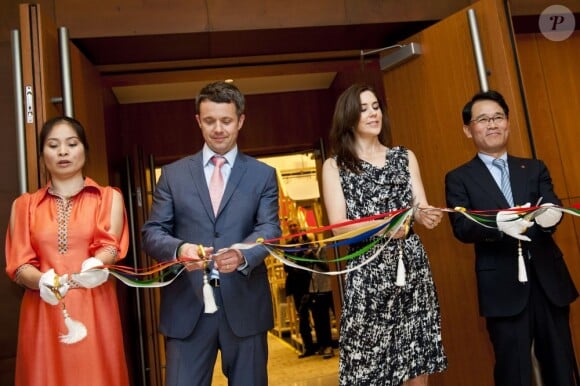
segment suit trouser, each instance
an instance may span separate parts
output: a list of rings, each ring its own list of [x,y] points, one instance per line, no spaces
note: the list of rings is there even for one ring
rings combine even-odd
[[[308,293],[297,293],[293,294],[294,304],[297,311],[299,320],[299,332],[303,342],[304,351],[314,351],[314,345],[311,331],[309,309],[308,303],[309,299],[308,297]]]
[[[234,334],[228,322],[223,308],[220,290],[216,288],[214,293],[218,307],[218,311],[212,314],[202,314],[190,336],[183,339],[167,338],[167,363],[166,386],[210,386],[217,356],[218,348],[221,352],[222,371],[228,379],[228,386],[267,386],[267,359],[268,355],[267,338],[267,332],[247,337],[239,337]]]
[[[532,382],[531,346],[533,341],[536,356],[538,360],[543,380],[546,386],[569,386],[574,385],[574,375],[576,367],[569,324],[569,306],[561,307],[555,306],[548,300],[535,275],[533,268],[528,264],[528,276],[530,288],[530,296],[528,304],[520,314],[510,317],[487,318],[487,327],[495,354],[495,360],[494,377],[496,386],[530,386]]]
[[[315,328],[318,346],[321,348],[332,347],[332,341],[330,319],[330,312],[332,304],[332,292],[320,292],[318,293],[309,293],[309,306],[311,310]]]

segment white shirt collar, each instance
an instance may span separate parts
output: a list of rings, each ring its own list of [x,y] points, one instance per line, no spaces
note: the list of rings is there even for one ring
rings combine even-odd
[[[209,148],[207,144],[204,144],[202,151],[202,157],[203,165],[206,166],[210,162],[211,158],[217,154]],[[238,149],[236,144],[230,151],[225,154],[221,155],[226,159],[228,165],[232,168],[238,153]]]
[[[487,167],[491,169],[493,160],[497,158],[495,158],[491,156],[490,155],[479,152],[478,151],[478,156],[484,163]],[[507,152],[504,152],[499,158],[499,159],[503,159],[506,163],[507,165],[507,160],[508,156],[507,157]]]

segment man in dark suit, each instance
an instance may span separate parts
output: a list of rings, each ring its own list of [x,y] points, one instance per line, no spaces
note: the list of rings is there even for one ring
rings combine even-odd
[[[208,85],[201,90],[196,102],[197,112],[196,119],[206,143],[200,152],[163,167],[155,192],[150,217],[142,229],[144,251],[160,262],[181,258],[187,259],[187,273],[179,276],[176,281],[161,290],[160,330],[166,337],[167,365],[166,386],[210,386],[218,350],[221,351],[222,368],[230,386],[267,385],[267,331],[273,327],[273,316],[270,290],[264,260],[268,252],[262,247],[241,248],[237,243],[255,243],[259,238],[268,239],[280,237],[278,210],[278,188],[275,169],[240,152],[237,146],[237,137],[244,121],[244,97],[234,85],[223,82],[217,82]],[[217,312],[209,303],[217,304]],[[211,281],[213,289],[207,285]]]
[[[285,286],[286,296],[292,296],[293,301],[299,318],[299,330],[303,345],[303,352],[299,354],[299,358],[303,358],[314,355],[316,352],[312,336],[310,324],[310,316],[308,304],[308,300],[309,287],[311,279],[311,272],[306,270],[284,265],[284,269],[286,273],[286,279]],[[298,244],[312,242],[306,233],[301,235],[293,237],[286,242],[289,244]],[[291,218],[288,222],[288,227],[290,234],[297,235],[301,230],[297,221]],[[309,249],[303,252],[296,252],[292,254],[299,257],[314,258],[313,251]],[[307,262],[296,261],[298,265],[309,266]]]
[[[297,358],[305,358],[316,354],[316,348],[313,340],[310,323],[310,312],[312,316],[316,333],[318,352],[326,360],[334,356],[332,345],[332,340],[330,318],[330,312],[332,304],[332,294],[329,276],[285,265],[284,269],[287,275],[285,288],[287,296],[292,296],[299,320],[299,330],[303,345],[303,351]],[[326,262],[319,259],[318,254],[322,252],[315,253],[316,245],[312,245],[306,250],[292,253],[292,255],[309,259],[309,261],[295,261],[300,265],[317,271],[328,272],[328,266]],[[288,229],[291,235],[296,235],[287,241],[288,244],[300,244],[307,245],[312,242],[309,236],[305,233],[299,236],[301,229],[297,220],[291,218],[288,222]]]
[[[530,386],[532,381],[532,368],[531,349],[533,345],[545,385],[567,386],[574,385],[574,378],[577,371],[569,324],[569,305],[577,298],[578,294],[559,249],[552,237],[562,213],[549,207],[561,203],[554,192],[550,176],[545,164],[541,160],[518,158],[507,154],[507,145],[510,127],[508,107],[503,97],[495,91],[477,93],[465,106],[463,112],[464,134],[473,141],[479,152],[472,160],[448,173],[445,180],[447,205],[452,208],[463,207],[469,210],[494,210],[543,202],[543,211],[533,219],[519,217],[506,210],[499,211],[496,218],[498,230],[483,227],[456,213],[450,215],[454,236],[462,242],[474,244],[480,314],[486,318],[486,325],[495,353],[495,385]],[[504,171],[494,166],[495,159],[506,159],[509,171]],[[506,179],[502,190],[502,172]],[[518,247],[520,247],[523,258],[519,258]]]

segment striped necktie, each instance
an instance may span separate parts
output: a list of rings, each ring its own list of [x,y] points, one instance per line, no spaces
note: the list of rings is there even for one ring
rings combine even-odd
[[[514,206],[513,196],[512,194],[508,170],[506,161],[502,159],[494,159],[491,164],[501,170],[500,188],[502,192],[510,206],[510,208]]]

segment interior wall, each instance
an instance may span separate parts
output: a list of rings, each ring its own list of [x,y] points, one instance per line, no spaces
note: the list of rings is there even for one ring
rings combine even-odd
[[[121,180],[120,171],[124,170],[124,163],[122,157],[123,153],[120,120],[120,108],[115,96],[110,88],[103,88],[103,116],[105,129],[109,179],[111,185],[121,187]]]
[[[462,130],[461,111],[465,103],[480,87],[473,52],[466,8],[404,41],[418,43],[423,51],[421,55],[383,74],[388,113],[391,120],[393,143],[411,149],[417,156],[428,201],[433,206],[446,207],[444,181],[446,172],[474,158],[476,151],[471,140],[466,138]],[[459,385],[486,386],[493,384],[493,352],[485,326],[485,320],[479,316],[473,245],[463,244],[454,238],[448,217],[444,216],[440,226],[430,231],[418,225],[416,229],[427,251],[439,297],[442,315],[443,342],[449,361],[448,371],[430,377],[430,385]],[[510,117],[511,125],[510,153],[529,157],[530,149],[517,79],[516,67],[512,52],[502,0],[482,0],[472,5],[476,13],[490,88],[495,88],[503,93],[511,108]]]
[[[74,102],[74,117],[79,120],[85,129],[89,146],[89,154],[88,161],[85,168],[86,175],[102,185],[109,185],[107,146],[107,136],[105,128],[104,105],[103,91],[102,91],[100,75],[98,72],[83,54],[72,44],[70,46],[70,54],[72,85],[72,90]]]
[[[526,99],[529,111],[531,131],[536,156],[544,161],[549,168],[556,192],[563,201],[563,205],[569,207],[580,202],[580,152],[578,152],[578,122],[577,115],[580,110],[580,74],[577,67],[580,62],[580,34],[577,29],[567,40],[556,42],[547,39],[541,34],[524,34],[516,36],[517,46]],[[555,235],[555,239],[564,253],[564,257],[576,285],[580,288],[580,219],[566,214]],[[571,307],[571,324],[577,356],[580,354],[580,301],[575,301]]]
[[[358,60],[353,60],[351,66],[343,66],[329,89],[246,96],[246,119],[238,140],[238,145],[242,150],[255,155],[264,155],[287,152],[312,146],[317,149],[321,138],[326,144],[331,123],[335,103],[338,96],[345,88],[356,82],[365,82],[373,85],[382,93],[382,81],[377,58],[365,62],[362,66]],[[141,147],[145,155],[153,154],[158,162],[163,163],[195,152],[201,148],[203,141],[195,117],[195,100],[182,100],[178,101],[116,105],[112,102],[105,104],[108,126],[110,121],[113,125],[108,128],[108,156],[111,165],[122,165],[123,156],[131,153],[135,146]],[[107,99],[111,101],[115,98],[109,90]]]
[[[267,155],[286,151],[295,147],[314,145],[318,146],[319,139],[327,135],[334,103],[332,93],[328,90],[314,90],[316,91],[297,92],[267,95],[246,95],[246,118],[238,139],[238,145],[241,150],[252,154]],[[182,101],[121,105],[120,110],[122,133],[123,152],[129,155],[134,145],[141,146],[146,155],[153,154],[158,162],[162,163],[199,151],[204,143],[195,118],[195,100]]]
[[[335,102],[339,94],[356,81],[372,84],[380,93],[384,90],[377,58],[366,61],[362,66],[358,60],[353,60],[352,65],[341,68],[329,89],[246,96],[246,118],[238,139],[238,146],[244,151],[254,155],[267,155],[287,152],[310,147],[318,148],[320,140],[327,143]],[[111,103],[105,107],[109,121],[113,123],[113,128],[108,128],[108,153],[110,165],[121,165],[123,156],[131,153],[135,146],[141,147],[145,155],[153,154],[157,162],[164,163],[200,150],[204,142],[195,119],[195,100],[183,100],[178,101],[115,105]],[[109,92],[109,101],[115,97]]]
[[[2,141],[0,141],[0,175],[2,175],[2,184],[0,184],[0,254],[1,258],[0,265],[0,296],[2,300],[2,311],[0,315],[0,385],[12,385],[14,381],[14,368],[15,362],[19,307],[22,294],[22,290],[14,283],[8,277],[5,273],[5,234],[8,224],[12,202],[19,194],[17,169],[14,165],[17,158],[15,121],[11,56],[10,41],[0,41],[0,83],[7,87],[0,87],[0,132],[2,132]]]
[[[569,38],[559,42],[550,41],[541,34],[523,34],[516,36],[517,47],[526,98],[528,106],[533,139],[537,156],[545,161],[551,167],[553,180],[560,196],[573,199],[580,197],[580,155],[577,148],[578,130],[578,112],[580,108],[580,74],[577,69],[580,58],[580,31],[576,30]]]
[[[2,302],[0,317],[0,385],[12,385],[14,381],[14,371],[19,311],[22,294],[21,288],[11,281],[5,273],[5,233],[8,224],[12,202],[19,195],[18,178],[15,162],[17,158],[16,145],[14,87],[11,42],[11,31],[18,28],[18,0],[5,0],[0,3],[0,86],[0,132],[2,136],[0,143],[0,173],[2,180],[0,188],[0,295]]]

